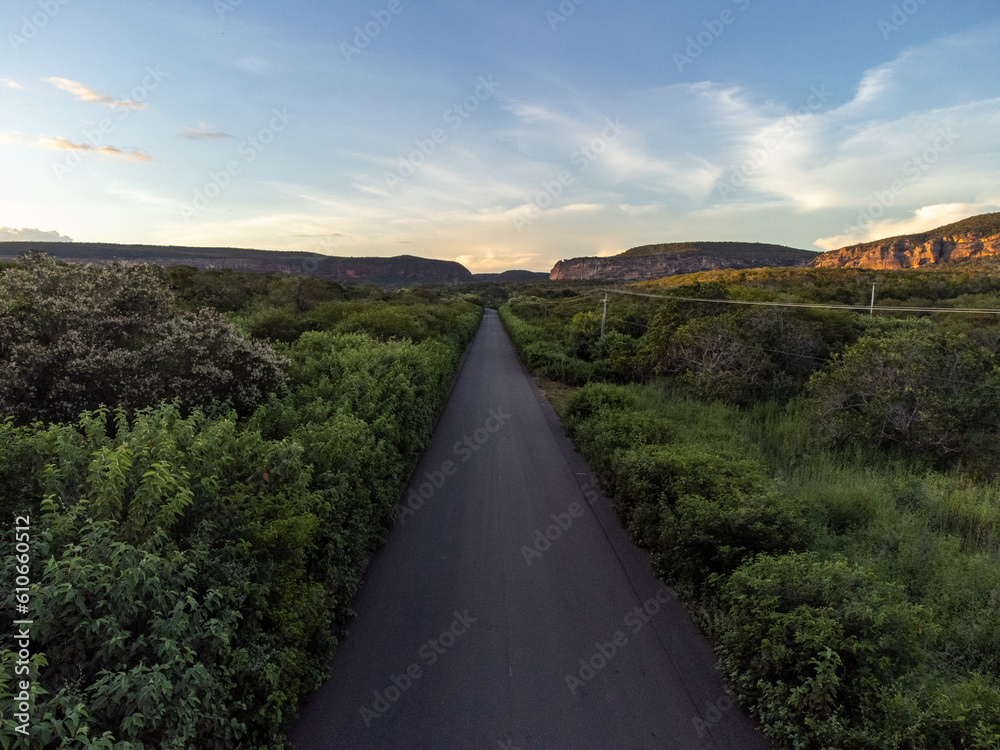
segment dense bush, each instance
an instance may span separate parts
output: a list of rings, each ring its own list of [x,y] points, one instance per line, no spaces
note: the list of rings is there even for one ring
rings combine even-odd
[[[650,549],[660,573],[688,592],[701,595],[717,575],[729,574],[752,555],[805,548],[805,523],[800,509],[780,496],[757,462],[707,451],[676,438],[678,433],[648,411],[636,409],[626,389],[590,384],[573,395],[566,407],[566,418],[572,434],[599,476],[611,476],[616,511],[637,540]]]
[[[669,338],[669,342],[663,349],[660,372],[682,375],[702,397],[745,405],[769,398],[786,400],[800,391],[810,376],[828,360],[831,350],[841,349],[845,338],[852,339],[850,325],[837,326],[834,316],[764,307],[740,310],[710,317],[700,317],[680,326]]]
[[[817,417],[830,438],[842,445],[856,444],[898,449],[907,454],[927,459],[940,466],[962,459],[995,474],[997,469],[988,466],[999,456],[994,446],[1000,427],[1000,381],[997,354],[983,346],[969,330],[941,331],[929,324],[901,327],[873,332],[851,347],[825,371],[817,374],[808,388]]]
[[[206,406],[214,401],[228,401],[243,413],[251,410],[282,380],[284,363],[269,347],[245,340],[216,311],[204,310],[194,313],[181,313],[159,270],[148,267],[59,265],[43,257],[26,258],[0,276],[0,412],[21,422],[72,420],[82,412],[104,405],[134,409],[176,399],[188,407]]]
[[[511,312],[509,305],[505,305],[499,310],[501,321],[515,346],[522,361],[530,371],[551,379],[577,386],[585,384],[593,374],[594,370],[593,364],[567,354],[563,349],[563,345],[549,340],[539,328],[526,322]]]
[[[795,496],[781,490],[746,442],[726,435],[736,410],[682,399],[670,402],[669,418],[651,406],[650,390],[591,384],[573,393],[563,412],[568,429],[613,498],[615,508],[635,539],[650,550],[655,568],[680,591],[719,648],[721,668],[746,707],[759,717],[779,748],[816,749],[996,747],[1000,737],[1000,655],[995,634],[1000,632],[996,546],[997,506],[966,483],[930,477],[887,488],[887,497],[873,499],[871,484],[836,486],[836,475],[819,477]]]
[[[0,535],[0,629],[8,633],[14,608],[13,531],[8,524],[15,514],[32,517],[35,708],[31,748],[76,747],[92,750],[281,748],[281,726],[294,715],[299,699],[323,680],[336,642],[336,625],[347,616],[365,564],[393,517],[396,499],[446,397],[459,356],[477,328],[483,310],[462,299],[413,307],[426,330],[425,341],[380,341],[365,333],[311,332],[283,348],[289,376],[248,418],[221,406],[182,412],[177,406],[91,411],[63,424],[19,426],[0,416]],[[4,740],[14,737],[11,708],[15,686],[14,661],[7,651],[0,660],[0,725]]]
[[[659,573],[675,584],[720,651],[721,667],[741,702],[757,716],[778,747],[806,750],[1000,748],[1000,506],[995,485],[980,480],[997,476],[1000,327],[988,316],[911,319],[822,310],[738,308],[716,303],[632,299],[611,305],[606,336],[581,348],[586,313],[596,300],[557,301],[539,295],[510,300],[506,321],[515,341],[544,342],[552,359],[574,352],[593,361],[593,378],[648,384],[623,388],[595,381],[561,398],[560,415],[635,539],[647,547]],[[774,269],[710,274],[663,282],[675,294],[694,298],[865,303],[876,280],[881,302],[995,307],[1000,276]],[[527,365],[531,351],[517,345]]]
[[[712,626],[720,639],[721,669],[739,689],[740,694],[783,746],[798,748],[835,748],[847,750],[875,747],[958,747],[962,745],[914,745],[888,735],[898,727],[886,727],[900,680],[925,668],[928,660],[927,646],[936,628],[923,609],[910,603],[901,587],[878,580],[872,571],[852,566],[844,559],[822,560],[813,554],[762,556],[735,573],[724,586],[723,600]]]

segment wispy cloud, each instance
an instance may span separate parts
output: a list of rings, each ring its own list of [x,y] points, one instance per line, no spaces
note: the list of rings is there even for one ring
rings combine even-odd
[[[127,150],[108,145],[96,146],[90,143],[72,141],[64,137],[42,135],[35,137],[16,132],[0,133],[0,145],[16,145],[21,144],[33,148],[47,150],[61,150],[88,153],[94,153],[114,158],[124,158],[130,161],[141,162],[149,162],[154,161],[153,157],[141,151],[133,149]]]
[[[218,140],[230,139],[235,137],[231,134],[219,131],[213,131],[200,122],[198,128],[187,127],[181,136],[188,139],[197,140],[201,139]]]
[[[145,103],[136,102],[129,100],[117,100],[110,96],[99,94],[90,89],[83,84],[68,79],[57,77],[51,77],[44,80],[59,89],[73,95],[76,100],[84,102],[100,104],[115,108],[125,108],[139,110],[147,109],[149,105]]]
[[[41,136],[31,145],[40,149],[63,150],[95,153],[111,157],[123,157],[128,160],[139,162],[150,162],[154,159],[147,154],[136,150],[124,150],[110,146],[95,146],[91,144],[74,142],[62,137]]]
[[[0,78],[0,87],[2,87],[20,90],[25,90],[25,87],[13,80],[12,79]]]

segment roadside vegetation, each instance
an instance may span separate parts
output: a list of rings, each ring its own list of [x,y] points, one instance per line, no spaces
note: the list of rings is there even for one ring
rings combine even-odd
[[[1000,748],[1000,337],[998,316],[875,314],[835,310],[740,306],[610,295],[605,336],[600,335],[603,294],[591,288],[552,285],[524,290],[501,307],[501,316],[527,366],[544,379],[565,423],[635,539],[649,550],[658,573],[678,590],[716,647],[720,668],[735,694],[781,748],[857,750],[864,748]],[[881,305],[999,308],[1000,275],[776,269],[703,274],[641,286],[637,291],[702,299],[813,302],[865,305],[876,282]]]
[[[447,396],[460,355],[478,328],[484,307],[478,298],[417,289],[388,292],[300,277],[140,267],[71,267],[35,255],[0,267],[0,628],[11,634],[16,602],[15,517],[30,517],[32,749],[283,748],[282,725],[296,713],[298,701],[322,681],[367,560],[393,521],[395,502]],[[0,747],[21,747],[13,707],[21,679],[15,650],[5,650],[0,665]]]

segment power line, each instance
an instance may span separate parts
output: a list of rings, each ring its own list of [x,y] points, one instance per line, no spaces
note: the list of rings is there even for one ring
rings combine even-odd
[[[621,290],[605,289],[605,293],[610,293],[666,300],[738,305],[798,308],[829,309],[864,311],[939,313],[985,314],[994,315],[1000,315],[1000,310],[996,309],[904,307],[882,306],[863,306],[813,303],[775,302],[711,299],[658,295]]]

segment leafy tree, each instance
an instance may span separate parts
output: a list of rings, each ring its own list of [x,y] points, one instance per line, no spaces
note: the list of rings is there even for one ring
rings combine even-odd
[[[829,438],[842,445],[857,444],[891,448],[941,464],[967,459],[982,464],[997,455],[994,445],[1000,426],[1000,379],[997,374],[997,354],[981,345],[969,331],[939,331],[929,324],[896,327],[864,337],[833,362],[829,369],[816,375],[808,386],[812,405]]]
[[[16,267],[0,276],[0,411],[21,422],[70,420],[103,404],[134,409],[179,398],[188,408],[226,400],[245,412],[251,410],[283,379],[284,360],[265,345],[246,341],[216,312],[205,309],[194,313],[182,313],[159,271],[146,266],[61,266],[44,257],[23,258]]]
[[[601,331],[600,316],[592,310],[575,314],[569,322],[566,335],[568,352],[570,356],[586,360],[590,360],[591,348],[599,339]]]

